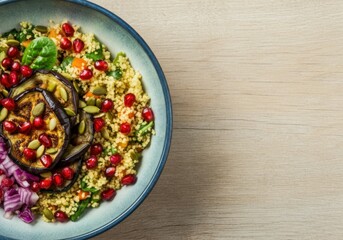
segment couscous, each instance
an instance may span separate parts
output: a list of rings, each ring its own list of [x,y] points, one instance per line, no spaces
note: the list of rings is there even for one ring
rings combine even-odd
[[[77,221],[84,213],[87,208],[98,207],[102,201],[114,200],[117,190],[126,185],[133,185],[137,180],[137,164],[141,159],[141,153],[149,144],[154,131],[154,114],[149,105],[150,99],[143,89],[142,76],[130,63],[128,56],[123,52],[112,54],[105,45],[100,42],[93,33],[83,33],[79,27],[68,22],[57,23],[51,22],[46,26],[36,26],[27,22],[19,23],[21,27],[2,34],[0,40],[0,59],[1,63],[0,78],[1,104],[0,119],[1,123],[0,132],[3,139],[0,143],[0,203],[5,212],[6,217],[17,214],[19,218],[28,223],[33,222],[36,216],[41,216],[45,222],[56,222]]]

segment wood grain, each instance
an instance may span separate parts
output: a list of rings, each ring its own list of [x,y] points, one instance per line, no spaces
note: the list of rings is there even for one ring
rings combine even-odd
[[[153,0],[147,1],[119,1],[93,0],[116,13],[137,30],[152,48],[164,69],[172,95],[174,111],[174,131],[171,152],[163,174],[153,191],[143,204],[123,222],[114,228],[94,238],[99,240],[104,239],[340,239],[343,234],[343,139],[343,26],[342,1],[325,0],[258,1],[248,0],[184,1],[180,0],[162,1]]]

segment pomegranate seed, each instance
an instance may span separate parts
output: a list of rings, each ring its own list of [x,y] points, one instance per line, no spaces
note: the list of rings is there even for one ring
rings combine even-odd
[[[118,165],[122,160],[122,156],[118,153],[115,154],[110,157],[110,162],[114,165]]]
[[[57,173],[56,172],[53,176],[53,182],[55,186],[60,187],[64,184],[64,180],[61,174]]]
[[[45,133],[41,133],[43,134],[40,134],[38,139],[41,144],[48,148],[52,147],[52,141],[50,137]]]
[[[121,181],[122,184],[125,185],[131,185],[135,183],[136,183],[137,177],[136,179],[136,175],[132,174],[127,174],[129,175],[124,176]]]
[[[106,168],[105,172],[105,176],[109,178],[113,177],[115,173],[116,169],[115,167],[109,167],[107,168]]]
[[[9,69],[12,65],[13,64],[13,60],[10,58],[7,57],[3,59],[1,65],[2,63],[2,65],[5,69]]]
[[[106,201],[110,201],[111,200],[115,197],[116,193],[116,191],[114,189],[110,188],[109,188],[105,190],[101,193],[101,198]]]
[[[33,121],[33,125],[35,129],[43,129],[45,125],[45,123],[42,117],[38,116],[40,117],[35,117]]]
[[[3,86],[7,88],[10,88],[12,86],[10,82],[10,78],[8,73],[3,73],[1,76],[1,77],[0,81]]]
[[[20,71],[21,64],[17,61],[14,61],[11,66],[11,70],[14,71],[18,72],[19,71]]]
[[[13,58],[17,57],[19,53],[19,49],[17,47],[13,46],[11,46],[7,51],[7,56],[11,58]]]
[[[88,80],[92,78],[93,76],[92,70],[88,69],[83,69],[80,74],[80,78],[83,80]]]
[[[26,159],[30,161],[32,161],[36,160],[36,151],[32,149],[28,148],[24,148],[23,153],[23,154],[25,158]]]
[[[75,173],[73,169],[69,167],[64,167],[61,172],[61,173],[64,179],[65,178],[67,180],[72,180],[74,176]]]
[[[86,164],[87,169],[94,169],[97,165],[98,161],[96,156],[91,156],[91,157],[87,159]]]
[[[24,122],[20,124],[18,128],[19,133],[25,134],[29,134],[31,132],[32,126],[30,122]]]
[[[142,111],[142,113],[143,119],[147,122],[153,121],[154,119],[154,114],[151,108],[147,107],[145,107]]]
[[[12,121],[7,121],[9,120],[3,122],[3,126],[4,130],[5,130],[10,133],[10,134],[15,132],[17,129],[17,125]]]
[[[31,190],[34,192],[38,192],[40,189],[40,184],[37,182],[33,182],[31,185]]]
[[[103,112],[107,112],[113,109],[114,105],[113,101],[109,99],[106,99],[102,102],[101,107],[101,111]]]
[[[10,187],[14,184],[14,180],[13,180],[10,178],[6,178],[8,177],[4,178],[3,178],[1,182],[1,186],[4,187]]]
[[[124,105],[127,107],[131,107],[134,103],[136,99],[135,95],[131,93],[129,93],[125,95],[124,98]]]
[[[67,37],[63,37],[60,42],[60,47],[65,50],[67,50],[71,48],[72,44],[72,43]]]
[[[79,53],[83,50],[84,46],[84,42],[80,39],[78,38],[73,41],[73,46],[74,52]]]
[[[50,155],[46,154],[44,154],[40,159],[40,161],[43,165],[44,167],[49,168],[51,165],[53,161],[52,157]]]
[[[4,174],[5,173],[3,169],[0,169],[0,176]]]
[[[55,219],[60,222],[67,222],[69,220],[68,215],[64,212],[59,210],[55,212],[54,215]]]
[[[106,61],[102,60],[97,60],[96,62],[95,60],[94,66],[97,70],[102,71],[107,71],[108,69],[108,63]]]
[[[105,125],[105,120],[101,118],[96,118],[93,120],[93,124],[94,126],[95,132],[100,132],[101,130]]]
[[[15,109],[16,105],[15,101],[11,98],[5,98],[1,100],[1,105],[7,109],[7,110],[11,111]]]
[[[50,176],[49,178],[46,178],[40,181],[39,186],[41,189],[48,189],[50,188],[52,184],[52,180]]]
[[[96,144],[92,144],[92,146],[90,148],[90,154],[93,155],[97,155],[101,153],[103,149],[101,144],[99,143],[94,143]]]
[[[63,23],[65,24],[62,24],[62,30],[67,37],[72,37],[74,35],[74,31],[75,31],[73,27],[72,28],[71,24],[67,23]]]
[[[17,72],[15,71],[11,71],[9,75],[9,79],[10,83],[12,86],[18,84],[19,82],[19,77]]]
[[[122,123],[120,126],[120,132],[124,134],[129,134],[131,130],[131,127],[129,123],[125,122],[126,123]]]
[[[33,71],[29,66],[25,65],[23,65],[22,67],[21,65],[20,71],[24,78],[25,77],[30,77],[32,75]]]

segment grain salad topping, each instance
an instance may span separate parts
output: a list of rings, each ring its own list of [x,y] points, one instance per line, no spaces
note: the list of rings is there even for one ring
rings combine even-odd
[[[6,219],[15,214],[26,223],[30,223],[40,216],[46,222],[58,222],[77,221],[87,209],[98,207],[102,201],[112,201],[116,195],[116,191],[125,186],[135,184],[137,171],[136,167],[142,156],[142,152],[149,144],[154,131],[154,114],[149,104],[151,99],[144,91],[142,83],[142,75],[132,67],[128,58],[124,52],[112,54],[104,44],[92,33],[83,33],[79,27],[66,21],[58,24],[51,21],[48,26],[35,25],[23,21],[20,26],[2,34],[0,38],[0,123],[0,204],[4,210]]]

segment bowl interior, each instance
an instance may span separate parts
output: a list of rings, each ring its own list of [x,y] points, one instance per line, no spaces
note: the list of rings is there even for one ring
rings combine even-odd
[[[145,44],[138,40],[134,32],[114,16],[110,17],[108,12],[100,12],[91,7],[95,5],[82,1],[49,1],[32,0],[28,1],[17,1],[1,2],[0,14],[2,21],[0,21],[0,32],[4,32],[18,26],[19,21],[28,21],[34,24],[47,25],[50,19],[57,23],[63,20],[68,20],[74,24],[80,25],[83,32],[93,32],[99,40],[106,44],[112,53],[122,51],[126,52],[134,68],[142,73],[144,88],[151,98],[151,105],[154,110],[156,121],[155,125],[156,133],[152,140],[150,147],[143,152],[143,159],[138,172],[138,180],[135,185],[118,190],[116,198],[112,201],[102,203],[99,208],[89,210],[85,216],[75,223],[57,224],[49,224],[40,220],[33,224],[26,224],[15,217],[11,221],[1,217],[0,232],[0,238],[29,239],[55,239],[86,238],[99,233],[118,223],[125,217],[145,198],[146,194],[150,191],[162,170],[169,147],[171,131],[171,109],[168,90],[163,77],[163,73],[159,71],[158,63],[153,61],[154,56],[145,48]]]

